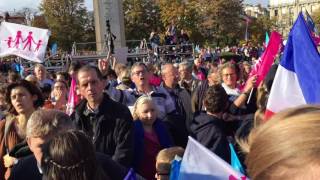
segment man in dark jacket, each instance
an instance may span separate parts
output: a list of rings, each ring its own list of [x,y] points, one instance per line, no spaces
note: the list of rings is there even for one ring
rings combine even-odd
[[[32,115],[28,121],[27,126],[27,139],[28,145],[33,153],[33,155],[27,156],[21,159],[12,167],[11,172],[10,179],[15,180],[25,180],[23,179],[41,180],[42,178],[41,162],[42,156],[42,150],[41,146],[46,142],[51,140],[55,135],[69,130],[74,129],[74,125],[68,115],[60,111],[52,110],[36,110]],[[125,177],[128,172],[126,168],[113,161],[110,156],[100,153],[96,153],[96,159],[100,166],[109,177],[116,180],[121,180]]]
[[[225,123],[222,116],[226,110],[228,106],[228,96],[224,89],[221,85],[214,85],[209,87],[206,93],[204,101],[204,105],[207,113],[201,113],[197,116],[195,118],[191,126],[192,136],[198,141],[224,160],[230,163],[230,151],[226,133],[225,130]]]
[[[132,163],[133,149],[134,144],[133,141],[133,122],[131,114],[127,107],[110,99],[108,95],[103,92],[104,88],[106,85],[100,72],[96,67],[88,66],[83,66],[78,72],[77,76],[80,93],[84,98],[79,104],[71,117],[78,129],[82,130],[92,138],[96,151],[106,154],[112,157],[113,160],[127,167],[130,167]]]

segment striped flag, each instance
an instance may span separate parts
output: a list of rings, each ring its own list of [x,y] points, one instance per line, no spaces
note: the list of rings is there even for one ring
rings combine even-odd
[[[320,65],[320,57],[317,48],[314,43],[312,37],[302,14],[300,13],[289,35],[284,52],[275,76],[267,105],[266,118],[267,119],[273,115],[273,114],[285,109],[305,104],[320,104],[320,77],[319,73]]]

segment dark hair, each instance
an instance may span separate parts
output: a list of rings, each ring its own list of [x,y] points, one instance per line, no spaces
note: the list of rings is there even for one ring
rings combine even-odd
[[[70,65],[69,64],[68,72],[73,71],[78,71],[82,66],[80,62],[78,61],[72,61]]]
[[[228,103],[228,96],[226,92],[223,87],[219,84],[215,85],[213,85],[209,87],[205,95],[204,102],[203,100],[204,106],[205,106],[207,111],[211,113],[219,113],[224,111],[225,110]]]
[[[144,68],[144,70],[148,72],[148,67],[146,66],[147,65],[142,62],[137,62],[133,64],[130,71],[131,71],[130,75],[132,76],[132,73],[134,72],[132,72],[134,68],[139,67],[140,67],[140,66]]]
[[[8,73],[8,81],[15,82],[19,81],[21,78],[21,76],[16,72],[11,71],[11,72]]]
[[[0,94],[3,94],[1,95],[6,96],[7,85],[5,84],[0,84]]]
[[[219,73],[222,78],[223,74],[222,74],[224,69],[229,68],[233,69],[235,72],[237,76],[237,80],[239,80],[240,76],[240,69],[238,65],[234,63],[230,62],[227,62],[225,63],[220,66],[219,67]]]
[[[49,142],[45,143],[42,147],[43,156],[41,162],[41,167],[43,171],[43,178],[46,180],[60,180],[64,179],[73,180],[86,180],[90,179],[95,180],[99,180],[108,179],[107,177],[98,165],[95,154],[95,150],[91,141],[84,133],[76,130],[70,130],[59,134],[52,138]]]
[[[6,96],[7,85],[5,84],[0,84],[0,95],[4,96],[2,97],[5,98]],[[4,111],[5,110],[6,112],[7,108],[7,102],[5,102],[7,101],[3,102],[3,106],[1,107],[0,108],[0,109]]]
[[[117,75],[115,71],[111,69],[109,69],[104,77],[106,79],[108,79],[108,77],[112,77],[117,78]]]
[[[88,65],[84,65],[86,66],[83,66],[79,69],[78,74],[80,74],[80,72],[84,72],[95,71],[97,75],[97,77],[101,80],[105,79],[104,78],[102,74],[98,68],[94,66]]]
[[[12,105],[11,100],[11,93],[12,89],[19,87],[24,87],[32,95],[36,95],[38,99],[33,102],[34,108],[36,108],[41,107],[44,103],[44,101],[43,96],[39,88],[30,82],[22,79],[16,82],[9,84],[8,88],[7,86],[6,97],[6,101],[9,107],[9,112],[14,114],[18,114]]]
[[[63,76],[67,84],[70,80],[70,76],[67,72],[61,71],[58,72],[54,75],[57,77],[59,75]]]
[[[68,89],[68,87],[67,82],[66,82],[62,80],[58,80],[56,81],[55,81],[52,87],[52,91],[54,89],[54,85],[57,83],[61,83],[65,85],[66,89]]]

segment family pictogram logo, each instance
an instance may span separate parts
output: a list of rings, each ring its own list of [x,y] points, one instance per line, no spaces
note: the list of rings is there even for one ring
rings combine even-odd
[[[32,35],[33,33],[34,32],[30,31],[29,32],[25,39],[23,39],[22,33],[19,29],[17,32],[14,41],[13,39],[10,35],[7,40],[4,40],[8,42],[7,43],[8,48],[14,48],[19,49],[23,44],[23,50],[27,50],[32,51],[34,48],[34,51],[38,51],[39,49],[42,45],[42,40],[38,40],[38,42],[35,41]]]

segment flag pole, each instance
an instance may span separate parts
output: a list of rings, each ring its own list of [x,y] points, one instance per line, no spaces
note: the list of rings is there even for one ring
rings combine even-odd
[[[248,40],[248,30],[249,20],[247,18],[246,22],[246,26],[245,39],[246,43]]]
[[[249,96],[247,100],[247,104],[249,104],[250,101],[253,93],[253,89],[255,88],[251,88],[251,90]]]

